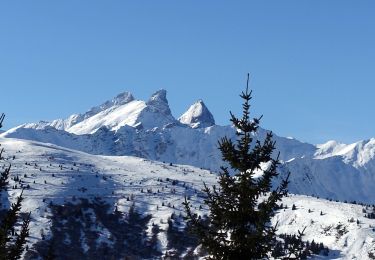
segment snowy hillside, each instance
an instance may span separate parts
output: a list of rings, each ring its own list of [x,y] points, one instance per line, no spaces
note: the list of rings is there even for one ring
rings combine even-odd
[[[227,135],[230,139],[235,137],[234,129],[230,126],[216,126],[214,118],[202,100],[197,101],[177,120],[172,115],[168,103],[165,90],[159,90],[151,96],[148,101],[136,100],[130,92],[125,92],[99,106],[92,108],[87,112],[83,114],[72,115],[67,119],[21,125],[6,132],[0,136],[26,139],[55,144],[64,147],[98,155],[122,155],[135,156],[167,163],[187,164],[217,172],[222,164],[221,155],[217,147],[218,140]],[[292,138],[286,138],[275,135],[274,139],[283,162],[283,172],[292,171],[290,190],[295,193],[308,195],[312,195],[344,201],[358,201],[366,203],[375,203],[375,157],[375,139],[363,141],[347,145],[332,141],[319,145],[304,143]],[[266,134],[266,130],[260,129],[255,139],[263,140]]]
[[[62,257],[66,254],[82,259],[102,259],[103,255],[111,256],[111,249],[116,248],[118,254],[111,257],[138,256],[145,258],[157,258],[166,251],[173,251],[181,256],[189,252],[193,255],[194,244],[183,231],[182,210],[182,203],[184,196],[188,197],[197,211],[206,212],[206,208],[199,209],[202,199],[200,190],[204,182],[211,186],[216,180],[216,175],[208,171],[185,165],[166,164],[135,157],[93,155],[43,143],[6,138],[0,138],[0,142],[5,149],[5,164],[12,163],[12,176],[18,176],[20,180],[10,182],[9,198],[13,200],[20,191],[20,186],[27,187],[24,193],[25,198],[23,210],[32,212],[30,250],[25,254],[25,259],[33,259],[44,254],[48,248],[51,235],[59,243],[53,247]],[[364,217],[364,206],[341,203],[292,194],[282,202],[288,207],[281,209],[273,220],[279,222],[279,233],[294,233],[306,227],[306,240],[324,243],[330,250],[328,256],[316,256],[317,259],[369,259],[369,252],[375,250],[375,234],[372,227],[375,227],[375,221]],[[141,243],[142,252],[138,252],[132,247],[133,243],[137,246]],[[131,212],[131,208],[135,209],[140,215]],[[294,203],[297,210],[291,210]],[[125,252],[124,247],[122,240],[126,241]]]

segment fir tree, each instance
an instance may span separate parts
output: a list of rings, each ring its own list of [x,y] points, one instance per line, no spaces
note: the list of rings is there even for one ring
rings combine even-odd
[[[21,204],[23,200],[23,190],[20,195],[17,199],[15,203],[12,203],[10,208],[6,210],[2,210],[0,222],[0,260],[13,260],[20,259],[24,249],[29,232],[30,213],[26,215],[20,227],[18,232],[16,231],[21,209]],[[6,192],[8,185],[8,179],[10,174],[11,164],[0,174],[0,193]],[[1,128],[5,115],[3,113],[0,117],[0,128]]]
[[[279,162],[278,157],[272,157],[275,146],[272,132],[267,133],[264,141],[255,140],[254,136],[257,132],[261,117],[250,119],[250,107],[251,93],[248,88],[249,80],[248,74],[246,91],[239,96],[243,99],[243,111],[242,118],[237,118],[231,113],[231,121],[237,131],[237,140],[233,141],[225,136],[219,142],[219,147],[224,161],[228,162],[234,174],[226,167],[222,167],[218,181],[219,187],[214,185],[211,189],[204,184],[205,204],[210,208],[209,217],[205,219],[192,212],[190,204],[186,198],[184,204],[188,223],[192,226],[192,230],[198,237],[201,244],[208,252],[211,259],[261,259],[269,257],[276,248],[276,226],[272,226],[270,220],[279,206],[278,202],[287,194],[287,189],[289,174],[276,189],[272,190],[272,180],[278,176],[277,169]],[[264,163],[270,163],[261,177],[255,178],[254,174],[259,170]]]

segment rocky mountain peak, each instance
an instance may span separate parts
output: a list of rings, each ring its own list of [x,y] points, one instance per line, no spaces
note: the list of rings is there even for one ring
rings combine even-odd
[[[162,89],[155,92],[146,103],[146,105],[150,107],[153,112],[159,112],[165,115],[171,115],[171,111],[169,107],[168,101],[166,95],[167,95],[167,91],[163,89]]]
[[[192,105],[190,107],[179,119],[179,121],[183,124],[184,124],[188,125],[193,128],[202,128],[211,126],[215,124],[215,121],[213,116],[206,106],[202,100],[198,100]]]

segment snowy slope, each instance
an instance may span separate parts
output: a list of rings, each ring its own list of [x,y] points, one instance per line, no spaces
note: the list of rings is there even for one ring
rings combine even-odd
[[[73,115],[67,119],[21,125],[2,134],[0,136],[26,139],[49,143],[93,154],[104,155],[128,155],[169,163],[187,164],[217,172],[223,164],[217,143],[222,137],[236,138],[233,127],[215,125],[213,116],[201,100],[196,102],[177,120],[172,115],[168,103],[165,90],[159,90],[152,95],[148,101],[136,100],[129,92],[125,92],[99,106],[93,108],[83,114]],[[283,172],[292,171],[290,190],[295,193],[309,195],[316,195],[324,198],[371,203],[375,202],[375,173],[375,139],[366,140],[351,144],[342,144],[332,141],[319,145],[304,143],[292,138],[286,138],[273,135],[284,167]],[[267,131],[263,129],[259,129],[256,139],[263,140]]]
[[[31,185],[24,193],[25,198],[23,210],[32,212],[30,249],[42,242],[42,237],[48,240],[54,223],[50,205],[67,205],[82,198],[94,201],[96,197],[101,197],[111,205],[110,212],[117,211],[126,213],[134,202],[137,210],[144,215],[151,214],[151,219],[147,225],[147,236],[151,236],[153,225],[157,224],[161,231],[157,234],[158,250],[163,251],[167,250],[169,243],[166,231],[168,227],[167,219],[173,212],[176,216],[183,212],[181,204],[184,196],[188,196],[198,212],[202,201],[200,190],[204,182],[212,186],[216,180],[216,175],[204,170],[184,165],[171,165],[140,158],[123,156],[107,156],[93,155],[43,143],[6,138],[0,138],[0,142],[5,149],[5,163],[12,163],[12,176],[19,176],[23,186]],[[283,201],[283,205],[288,205],[288,209],[281,209],[274,218],[274,222],[279,222],[278,233],[295,233],[307,226],[305,239],[323,243],[330,248],[330,255],[325,259],[368,259],[368,253],[374,249],[375,234],[372,229],[375,225],[375,220],[364,218],[363,207],[359,205],[341,203],[297,195],[292,195]],[[100,236],[96,238],[96,242],[105,243],[110,247],[114,243],[111,239],[111,232],[97,219],[96,229],[100,231]],[[84,252],[90,252],[90,237],[86,237],[85,233],[81,231],[80,241]],[[16,189],[9,189],[9,196],[11,200],[21,191],[19,182],[10,181],[10,186],[19,185]],[[66,248],[72,247],[69,236],[66,240]],[[86,209],[83,214],[91,214],[93,210]],[[292,204],[296,204],[297,210],[292,210]],[[316,259],[323,259],[323,256],[317,256]],[[206,212],[205,205],[201,211]]]
[[[317,144],[318,150],[315,155],[315,158],[319,159],[323,159],[337,156],[342,157],[344,162],[352,165],[357,168],[364,168],[368,173],[374,172],[375,168],[375,138],[370,138],[372,139],[360,141],[349,145],[345,144],[338,143],[334,141],[330,141],[324,144],[318,145]]]
[[[111,100],[109,100],[98,106],[93,107],[83,114],[76,114],[72,115],[66,119],[57,119],[50,122],[45,121],[41,121],[37,123],[32,123],[21,125],[25,128],[40,129],[44,129],[46,127],[50,126],[59,130],[66,130],[76,124],[107,109],[124,105],[134,100],[134,98],[131,93],[127,92],[121,93]]]

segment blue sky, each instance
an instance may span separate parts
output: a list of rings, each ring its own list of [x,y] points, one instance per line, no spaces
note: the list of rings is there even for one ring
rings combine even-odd
[[[253,105],[254,116],[263,114],[262,126],[284,136],[293,136],[304,141],[318,143],[333,139],[346,142],[375,137],[374,105],[375,91],[375,1],[296,1],[92,1],[4,1],[0,2],[0,70],[1,110],[7,114],[5,129],[22,123],[66,117],[73,113],[82,112],[126,90],[131,91],[138,99],[147,99],[157,89],[164,88],[168,90],[168,98],[173,113],[177,118],[197,99],[203,99],[219,124],[228,124],[229,110],[240,113],[241,107],[238,95],[245,85],[247,71],[252,74],[251,86],[254,94]]]

